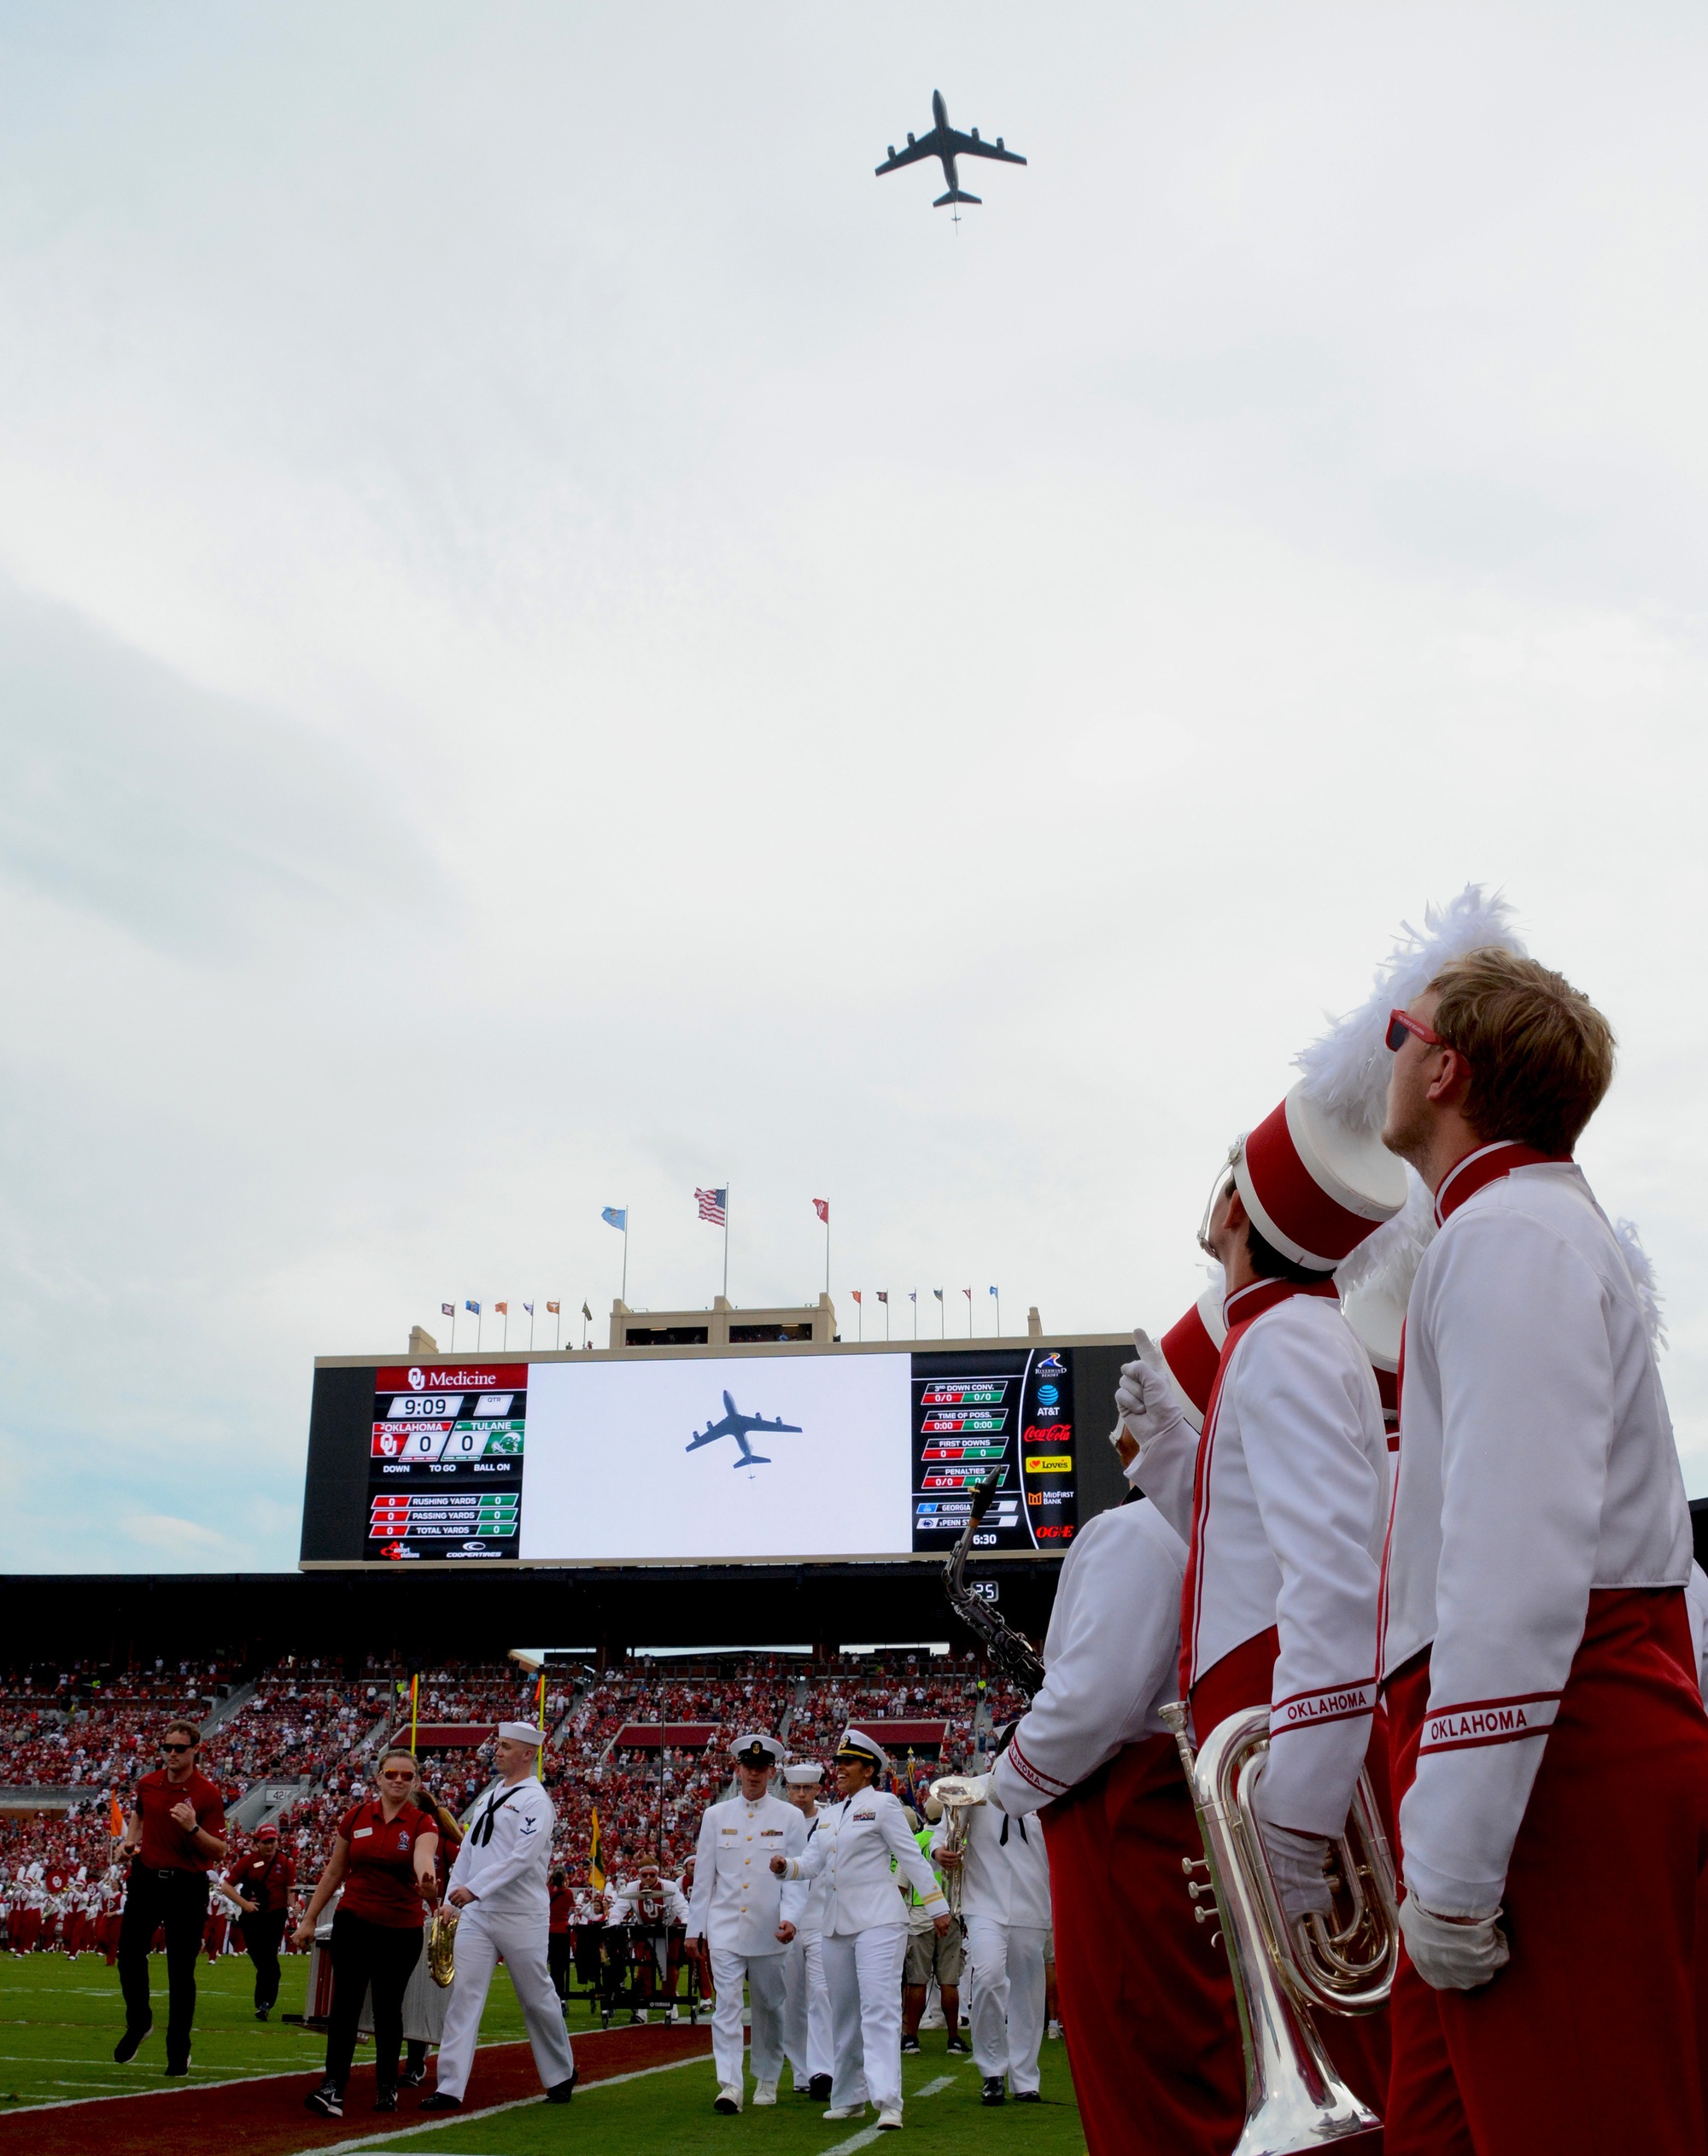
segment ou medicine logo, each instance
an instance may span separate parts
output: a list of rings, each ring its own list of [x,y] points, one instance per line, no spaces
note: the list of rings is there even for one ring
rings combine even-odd
[[[412,1367],[407,1373],[407,1382],[412,1389],[419,1392],[424,1388],[425,1381],[424,1372],[419,1367]]]

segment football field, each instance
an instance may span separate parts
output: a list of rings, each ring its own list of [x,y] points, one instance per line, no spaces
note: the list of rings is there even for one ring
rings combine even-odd
[[[358,2147],[429,2152],[431,2156],[537,2156],[582,2146],[626,2156],[629,2152],[805,2152],[825,2156],[894,2139],[876,2135],[870,2111],[862,2121],[826,2123],[822,2106],[791,2094],[787,2071],[777,2107],[727,2118],[711,2112],[715,2082],[703,2032],[614,2030],[602,2036],[585,2005],[574,2007],[570,2025],[586,2083],[568,2107],[537,2101],[525,2052],[477,2063],[467,2112],[428,2127],[412,2117],[421,2092],[406,2091],[395,2118],[372,2113],[371,2046],[362,2045],[343,2121],[316,2122],[300,2106],[324,2060],[324,2038],[289,2022],[253,2020],[249,1964],[234,1958],[201,1966],[190,2088],[163,2081],[164,1961],[154,1957],[156,2028],[130,2065],[115,2065],[110,2054],[123,2024],[115,1974],[100,1957],[0,1956],[0,2151],[40,2146],[120,2151],[132,2145],[314,2151]],[[1075,2156],[1085,2148],[1062,2044],[1044,2044],[1043,2103],[983,2107],[971,2059],[949,2057],[940,2030],[924,2033],[921,2056],[904,2061],[907,2124],[899,2144],[921,2156],[962,2156],[970,2139],[1022,2156]],[[487,2004],[482,2045],[514,2044],[524,2033],[512,1992],[501,1971]],[[287,1960],[278,2012],[301,2012],[307,1960]]]

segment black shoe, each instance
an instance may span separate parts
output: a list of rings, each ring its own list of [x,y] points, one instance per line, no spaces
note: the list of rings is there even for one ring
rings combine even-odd
[[[1003,2104],[1005,2100],[1005,2091],[1003,2081],[1000,2076],[985,2077],[981,2086],[981,2102],[985,2105],[992,2106]]]
[[[424,2085],[426,2078],[425,2063],[418,2065],[406,2065],[400,2073],[399,2081],[401,2087],[415,2088]]]
[[[947,2054],[965,2055],[970,2053],[970,2046],[957,2036],[951,2036],[947,2042],[945,2048]]]
[[[123,2036],[114,2048],[112,2056],[116,2063],[127,2063],[133,2058],[141,2043],[152,2030],[152,2014],[149,2019],[138,2027],[127,2026]]]
[[[165,2077],[186,2077],[190,2072],[190,2059],[186,2054],[181,2060],[169,2060],[165,2069]]]
[[[318,2087],[304,2099],[305,2107],[318,2115],[331,2118],[341,2118],[343,2114],[342,2094],[333,2083],[327,2081]]]
[[[833,2090],[833,2077],[828,2073],[812,2077],[808,2084],[807,2094],[815,2102],[828,2102]]]
[[[419,2107],[423,2112],[453,2112],[462,2109],[462,2100],[442,2091],[436,2090],[424,2099]]]
[[[396,2086],[386,2085],[377,2086],[373,2110],[377,2112],[390,2112],[398,2110],[398,2093]]]
[[[1023,2103],[1041,2103],[1041,2092],[1036,2090],[1022,2092],[1015,2092],[1013,2100]]]
[[[917,2036],[904,2038],[899,2048],[903,2055],[918,2054],[921,2049]]]
[[[271,2006],[259,2006],[255,2010],[254,2017],[256,2020],[265,2023],[269,2019],[271,2010]]]
[[[716,2112],[724,2115],[738,2115],[740,2106],[732,2096],[721,2093],[714,2100],[713,2108]]]
[[[572,2068],[571,2075],[568,2079],[549,2088],[546,2092],[546,2100],[548,2103],[566,2104],[571,2100],[579,2077],[577,2070]]]

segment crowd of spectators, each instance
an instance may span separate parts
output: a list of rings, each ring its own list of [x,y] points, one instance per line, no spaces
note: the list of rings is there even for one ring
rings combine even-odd
[[[35,1865],[93,1883],[114,1861],[114,1799],[124,1808],[136,1776],[157,1763],[156,1744],[163,1720],[183,1714],[212,1727],[201,1762],[233,1807],[266,1784],[297,1785],[272,1818],[305,1882],[319,1874],[340,1814],[365,1794],[377,1749],[411,1724],[411,1679],[424,1779],[436,1799],[463,1814],[492,1780],[491,1741],[443,1743],[447,1730],[488,1729],[502,1718],[539,1714],[536,1685],[507,1661],[445,1661],[414,1674],[371,1656],[359,1662],[288,1656],[258,1673],[202,1662],[113,1673],[87,1666],[0,1678],[0,1782],[73,1792],[69,1809],[0,1818],[0,1888]],[[821,1661],[767,1654],[672,1658],[637,1656],[605,1670],[553,1667],[547,1680],[543,1773],[559,1814],[553,1855],[578,1882],[588,1878],[595,1812],[606,1874],[625,1877],[643,1854],[657,1853],[673,1873],[691,1856],[703,1808],[728,1791],[731,1740],[755,1727],[783,1736],[793,1756],[828,1761],[848,1723],[941,1723],[942,1745],[921,1742],[915,1774],[967,1762],[988,1731],[1024,1705],[1019,1693],[975,1660],[890,1651]],[[249,1834],[233,1827],[234,1854],[248,1846]],[[662,1747],[652,1735],[662,1724],[676,1741]]]

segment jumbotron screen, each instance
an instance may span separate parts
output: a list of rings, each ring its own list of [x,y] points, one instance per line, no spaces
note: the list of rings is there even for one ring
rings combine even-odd
[[[1074,1381],[1085,1349],[1044,1345],[983,1350],[886,1351],[464,1359],[318,1370],[302,1548],[304,1563],[389,1563],[455,1560],[594,1565],[942,1556],[966,1525],[974,1486],[994,1471],[995,1498],[974,1540],[980,1556],[1059,1552],[1111,1493],[1082,1503]]]

